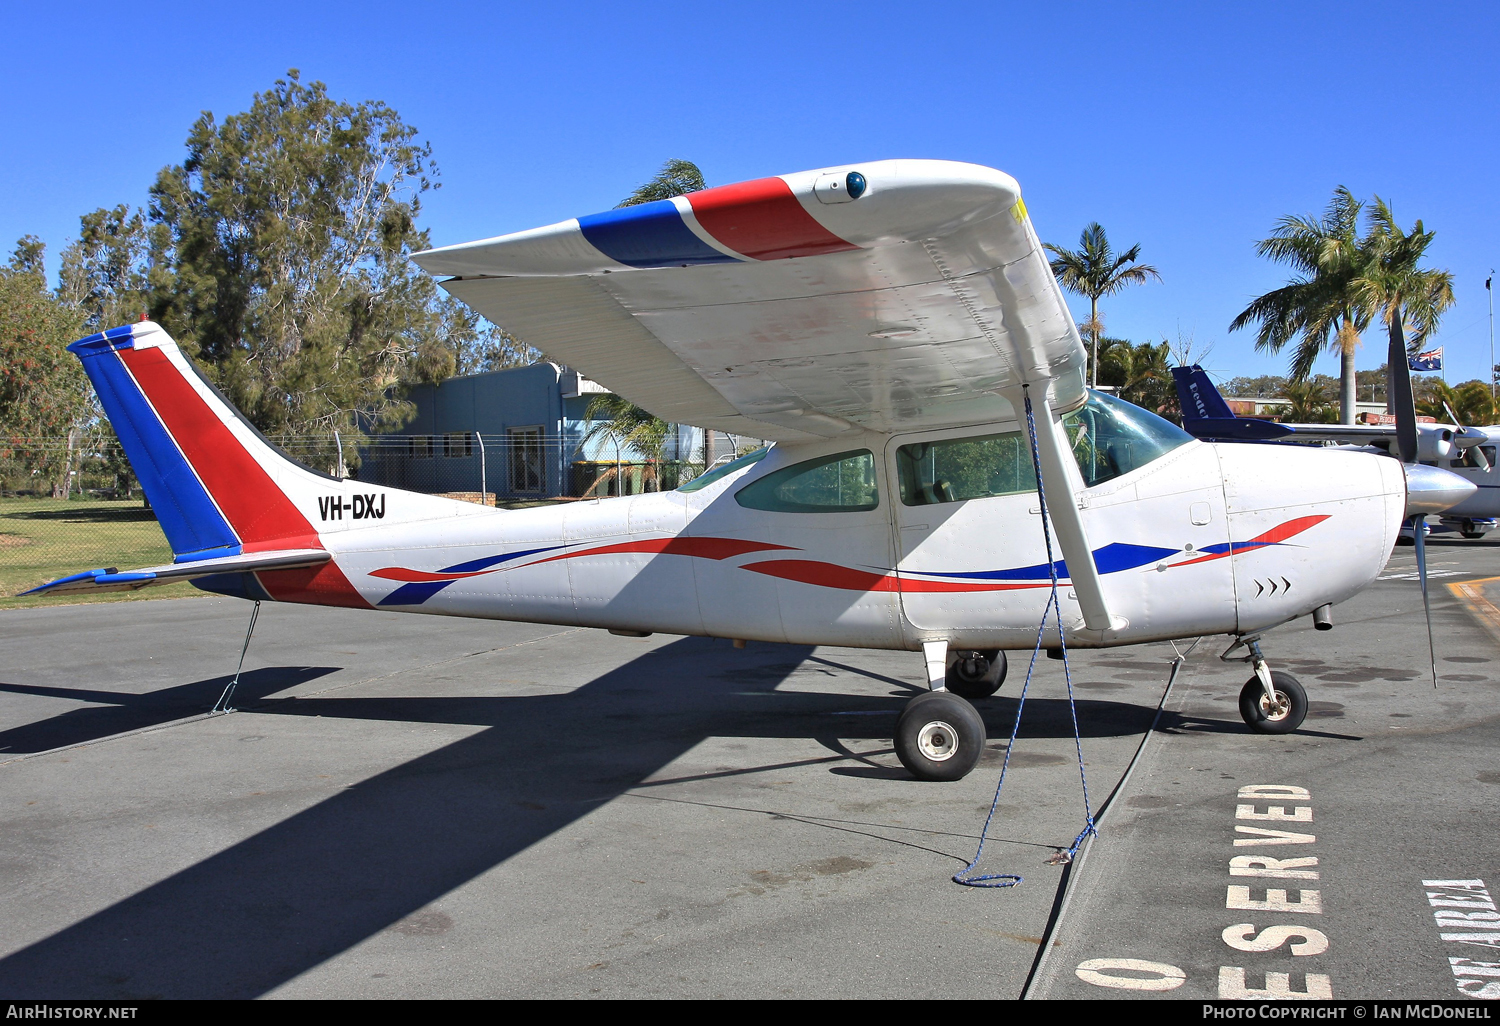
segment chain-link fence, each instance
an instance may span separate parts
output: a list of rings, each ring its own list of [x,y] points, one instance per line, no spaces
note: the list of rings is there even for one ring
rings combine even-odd
[[[701,449],[694,459],[646,459],[606,437],[583,442],[576,436],[548,435],[530,428],[497,435],[470,432],[349,439],[337,435],[268,439],[292,458],[320,473],[475,502],[512,507],[598,496],[628,495],[675,488],[704,471]],[[170,563],[172,555],[117,439],[104,430],[57,437],[0,440],[0,608],[39,600],[15,600],[16,593],[79,570],[114,566],[124,568]],[[759,443],[720,435],[713,454],[717,463]],[[175,585],[126,595],[196,594],[184,585]]]

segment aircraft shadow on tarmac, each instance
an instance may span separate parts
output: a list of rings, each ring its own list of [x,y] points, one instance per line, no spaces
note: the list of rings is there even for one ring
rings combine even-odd
[[[0,692],[83,701],[91,705],[39,721],[0,731],[0,757],[35,753],[95,741],[109,736],[152,727],[209,711],[233,678],[226,675],[141,694],[83,689],[12,684],[0,682]],[[338,667],[270,667],[243,672],[235,692],[234,704],[242,706],[337,671]]]
[[[274,668],[245,674],[238,705],[260,714],[483,725],[490,727],[363,781],[0,961],[0,995],[9,998],[246,998],[261,995],[376,934],[643,782],[708,737],[815,738],[835,754],[805,761],[840,763],[844,739],[888,739],[911,685],[871,675],[901,688],[886,697],[808,691],[822,662],[798,646],[767,646],[740,652],[701,638],[665,645],[565,694],[483,697],[274,698],[267,695],[329,672],[327,668]],[[224,678],[174,687],[155,707],[149,697],[82,692],[120,700],[91,720],[87,710],[65,713],[51,735],[43,724],[12,730],[12,744],[111,732],[193,704],[199,712],[216,698]],[[1114,736],[1146,730],[1156,710],[1121,702],[1082,700],[1077,707],[1084,736]],[[1031,697],[1028,702],[1022,737],[1071,737],[1073,725],[1064,699]],[[1008,738],[1016,701],[1000,696],[980,703],[992,737]],[[777,690],[795,674],[797,689]]]

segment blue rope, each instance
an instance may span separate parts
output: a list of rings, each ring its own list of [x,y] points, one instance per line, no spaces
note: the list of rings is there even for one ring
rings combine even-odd
[[[1027,695],[1042,644],[1049,612],[1054,616],[1063,660],[1084,799],[1086,825],[1063,855],[1070,862],[1088,836],[1098,835],[1089,798],[1074,694],[1063,626],[1061,622],[1057,567],[1054,555],[1039,457],[1035,421],[1028,386],[1023,386],[1025,408],[1050,578],[1050,593],[1039,624],[1036,640],[1019,700],[1016,715],[993,800],[983,828],[975,858],[962,870],[951,878],[954,882],[965,886],[999,888],[1017,886],[1024,878],[1016,874],[990,874],[970,875],[981,860],[991,824],[999,804],[1010,755],[1015,745]]]

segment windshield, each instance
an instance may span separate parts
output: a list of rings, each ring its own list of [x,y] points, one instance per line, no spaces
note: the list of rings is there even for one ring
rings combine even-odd
[[[677,489],[681,492],[693,492],[704,488],[729,475],[754,464],[766,456],[770,447],[762,447],[695,478]]]
[[[1088,401],[1082,408],[1065,416],[1063,420],[1074,455],[1086,486],[1096,485],[1127,473],[1157,459],[1193,439],[1186,431],[1157,415],[1105,393],[1090,392]]]

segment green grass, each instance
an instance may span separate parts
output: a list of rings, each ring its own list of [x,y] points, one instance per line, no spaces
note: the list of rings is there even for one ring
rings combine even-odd
[[[108,566],[125,570],[172,562],[172,553],[152,512],[137,501],[0,498],[0,609],[105,601],[198,596],[205,594],[184,583],[90,596],[78,594],[16,598],[17,593],[72,573]]]

